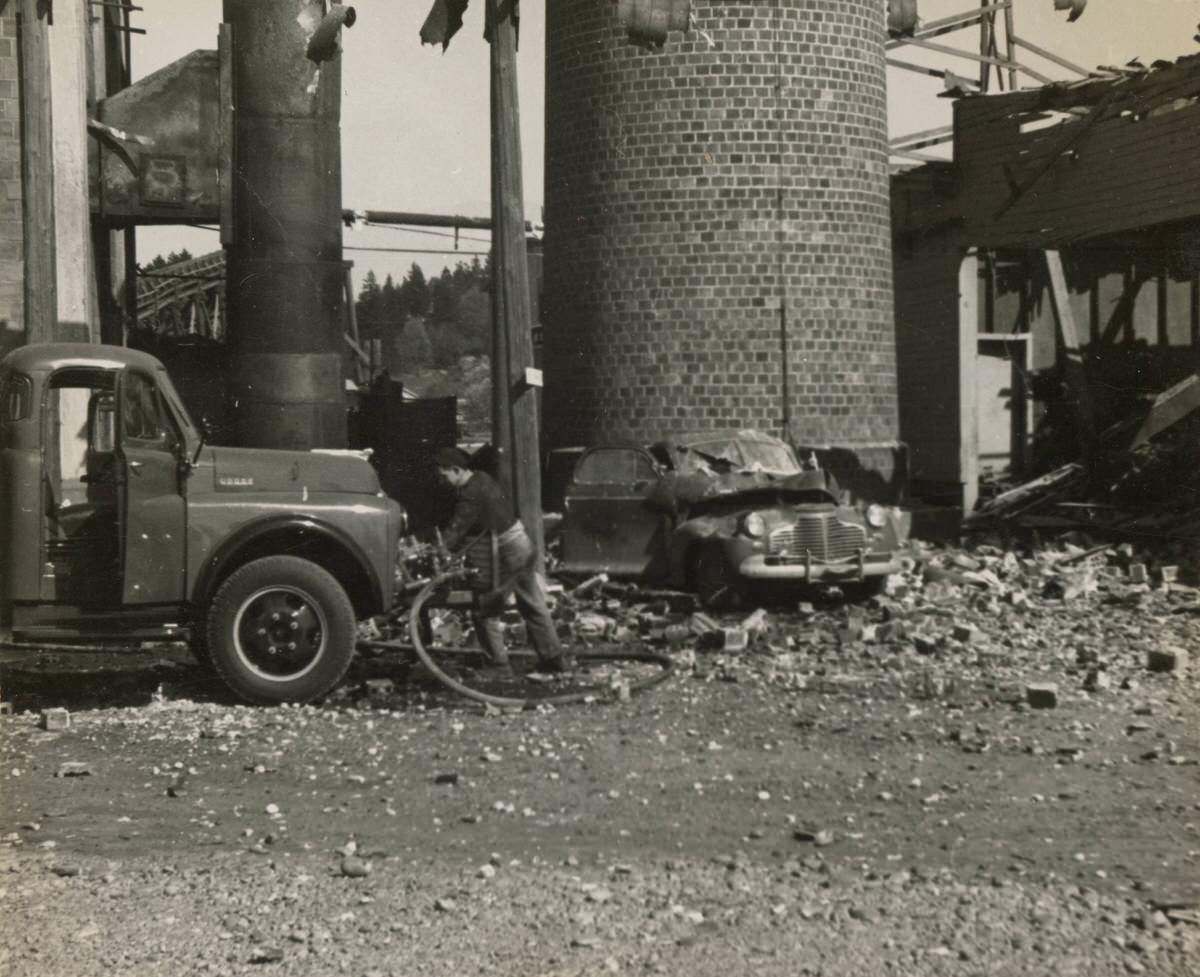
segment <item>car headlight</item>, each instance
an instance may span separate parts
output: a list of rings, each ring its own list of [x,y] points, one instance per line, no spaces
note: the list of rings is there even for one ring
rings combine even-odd
[[[750,513],[743,517],[742,524],[742,530],[744,534],[752,538],[760,538],[766,533],[766,526],[765,521],[760,513]]]
[[[872,527],[877,529],[885,527],[887,515],[886,509],[882,506],[877,504],[872,504],[867,509],[865,514],[867,523]]]

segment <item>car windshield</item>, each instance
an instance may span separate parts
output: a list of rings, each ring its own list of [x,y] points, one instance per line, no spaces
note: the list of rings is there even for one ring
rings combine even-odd
[[[686,445],[688,451],[716,462],[724,462],[732,466],[733,470],[789,475],[798,474],[801,469],[790,447],[780,441],[763,441],[743,439],[721,439],[717,440],[690,443]]]

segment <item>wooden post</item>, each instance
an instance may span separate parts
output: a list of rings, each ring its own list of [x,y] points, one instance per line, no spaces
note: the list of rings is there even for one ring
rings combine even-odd
[[[1010,5],[1004,9],[1005,34],[1006,38],[1006,58],[1010,66],[1008,70],[1010,91],[1016,91],[1018,84],[1018,73],[1016,67],[1016,44],[1014,40],[1014,16],[1013,9]]]
[[[39,11],[38,0],[21,0],[19,11],[20,77],[23,230],[24,246],[24,315],[27,343],[44,342],[53,340],[56,317],[56,279],[53,132],[50,84],[50,62],[47,11]]]
[[[959,462],[960,480],[962,487],[962,506],[964,514],[974,510],[979,495],[979,435],[977,382],[978,378],[979,288],[979,252],[971,249],[963,257],[959,270],[958,342],[959,356],[958,396]]]
[[[129,289],[127,251],[135,242],[134,228],[116,229],[106,221],[101,197],[101,210],[95,217],[93,232],[93,252],[98,304],[100,342],[118,345],[125,344],[126,322],[136,320],[136,303],[131,310],[128,304]],[[109,6],[92,7],[92,27],[90,35],[92,73],[88,102],[89,118],[100,119],[99,102],[129,86],[130,80],[129,65],[125,62],[124,39],[120,26],[128,26],[129,10]],[[96,161],[102,172],[105,147],[101,142]],[[132,288],[136,296],[136,280]]]
[[[1046,250],[1044,254],[1049,276],[1050,296],[1065,359],[1065,375],[1072,399],[1084,458],[1089,458],[1095,446],[1094,418],[1079,336],[1070,302],[1070,298],[1060,254],[1057,250]]]
[[[511,4],[503,0],[488,0],[491,78],[493,271],[493,442],[499,456],[499,476],[538,551],[542,551],[543,531],[540,479],[540,449],[535,388],[526,382],[526,369],[532,367],[531,305],[526,254],[516,56],[516,29],[511,17]]]
[[[56,256],[57,270],[57,319],[54,337],[58,340],[92,342],[99,338],[92,245],[88,171],[87,99],[88,87],[87,55],[89,30],[87,0],[70,0],[53,4],[53,22],[50,33],[54,160]]]
[[[994,19],[986,10],[991,0],[981,0],[981,7],[986,8],[980,20],[980,53],[982,57],[987,58],[991,56],[994,36]],[[989,90],[989,83],[992,67],[987,61],[980,61],[980,91],[986,94]],[[1000,77],[1000,72],[997,68],[997,76]]]

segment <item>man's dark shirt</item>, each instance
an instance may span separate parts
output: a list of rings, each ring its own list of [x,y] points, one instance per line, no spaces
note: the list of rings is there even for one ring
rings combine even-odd
[[[501,534],[513,526],[516,520],[514,507],[495,480],[485,473],[477,471],[457,491],[457,504],[451,521],[443,532],[443,542],[448,549],[453,550],[482,533]]]

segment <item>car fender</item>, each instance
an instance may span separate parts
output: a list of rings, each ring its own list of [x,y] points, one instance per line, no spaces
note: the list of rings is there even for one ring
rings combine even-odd
[[[192,604],[202,607],[207,606],[219,586],[232,570],[248,559],[282,552],[272,546],[273,541],[293,540],[292,553],[300,556],[316,547],[327,553],[339,553],[362,573],[369,587],[371,605],[380,608],[387,606],[383,585],[373,565],[357,542],[342,530],[310,515],[278,515],[254,521],[241,527],[227,538],[204,562],[191,593]]]

